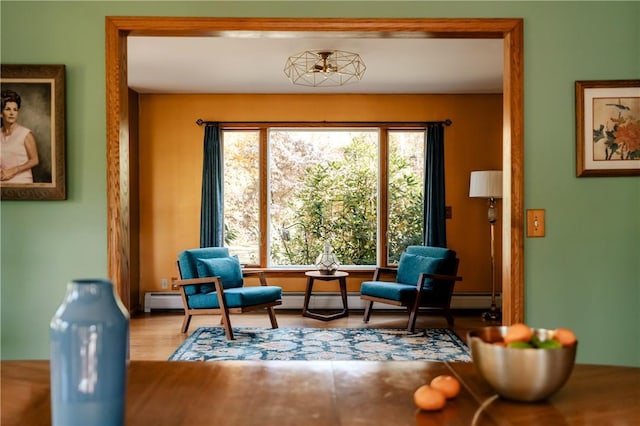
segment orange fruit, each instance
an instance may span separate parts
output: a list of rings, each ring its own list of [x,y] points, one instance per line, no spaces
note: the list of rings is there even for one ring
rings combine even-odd
[[[556,340],[564,347],[572,346],[576,343],[577,339],[575,335],[572,330],[565,328],[559,328],[555,330],[553,337]]]
[[[435,389],[443,393],[446,399],[455,398],[459,394],[460,390],[460,384],[458,380],[454,377],[449,375],[441,375],[434,378],[430,383],[431,388]]]
[[[508,327],[506,332],[504,338],[505,343],[520,342],[528,342],[531,340],[533,333],[532,329],[525,324],[521,323],[517,323],[512,325]]]
[[[446,399],[443,393],[433,388],[428,385],[422,385],[415,391],[414,396],[414,402],[418,408],[428,411],[434,411],[442,409],[446,403]]]

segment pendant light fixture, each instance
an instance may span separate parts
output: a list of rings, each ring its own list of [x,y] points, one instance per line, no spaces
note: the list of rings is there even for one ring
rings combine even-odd
[[[366,67],[361,57],[355,53],[337,50],[308,50],[289,57],[284,68],[284,72],[287,77],[293,84],[314,87],[330,87],[341,86],[351,82],[355,82],[362,79],[365,71]]]

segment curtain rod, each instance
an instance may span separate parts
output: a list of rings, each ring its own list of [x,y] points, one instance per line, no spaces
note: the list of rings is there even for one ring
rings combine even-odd
[[[269,121],[250,121],[228,122],[206,121],[202,119],[198,119],[195,123],[199,126],[203,125],[220,124],[220,123],[227,124],[275,124],[286,125],[287,123],[296,124],[325,124],[329,123],[334,124],[342,124],[349,125],[358,124],[362,125],[367,124],[381,124],[381,123],[393,125],[393,124],[412,125],[423,125],[442,124],[446,126],[452,125],[452,121],[449,119],[438,121],[429,121],[407,122],[377,122],[373,121],[355,122],[339,122],[317,121],[303,121],[291,122]]]

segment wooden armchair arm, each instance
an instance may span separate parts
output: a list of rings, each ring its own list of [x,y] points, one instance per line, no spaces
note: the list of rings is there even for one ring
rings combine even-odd
[[[428,278],[448,282],[452,282],[453,284],[457,281],[462,281],[462,277],[458,276],[438,274],[428,273],[421,273],[418,281],[417,286],[418,292],[421,292],[424,287],[425,280]]]
[[[397,267],[377,267],[374,273],[373,280],[374,281],[379,281],[379,276],[380,278],[381,273],[397,273]]]
[[[254,276],[258,276],[259,281],[261,286],[267,286],[266,276],[263,270],[244,270],[242,271],[243,277]]]
[[[426,278],[430,278],[439,280],[450,281],[462,281],[462,277],[458,276],[449,275],[437,274],[427,273],[423,273],[423,274]]]
[[[172,278],[172,287],[177,288],[183,286],[189,285],[208,284],[215,283],[216,280],[219,280],[219,277],[216,276],[214,277],[197,278],[191,279],[180,279]]]
[[[209,277],[189,279],[178,279],[172,278],[172,288],[177,288],[184,294],[184,287],[190,285],[210,284],[214,284],[216,290],[219,294],[224,295],[224,290],[219,276],[215,276],[213,277]]]

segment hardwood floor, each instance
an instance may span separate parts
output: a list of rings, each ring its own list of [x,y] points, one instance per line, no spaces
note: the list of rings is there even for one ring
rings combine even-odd
[[[167,360],[184,340],[199,326],[219,326],[220,316],[193,316],[188,334],[182,334],[180,330],[184,314],[178,310],[174,312],[157,312],[136,314],[132,317],[130,323],[130,360]],[[402,328],[406,327],[408,317],[407,313],[374,311],[368,324],[362,322],[363,311],[351,310],[349,317],[333,320],[327,322],[301,316],[301,310],[275,310],[279,327],[355,328]],[[470,311],[456,314],[454,330],[464,341],[469,330],[486,325],[480,318],[480,312]],[[234,327],[248,326],[257,327],[270,327],[268,316],[265,311],[231,316],[231,322]],[[416,328],[443,328],[447,326],[445,319],[441,317],[422,316],[417,319]]]

